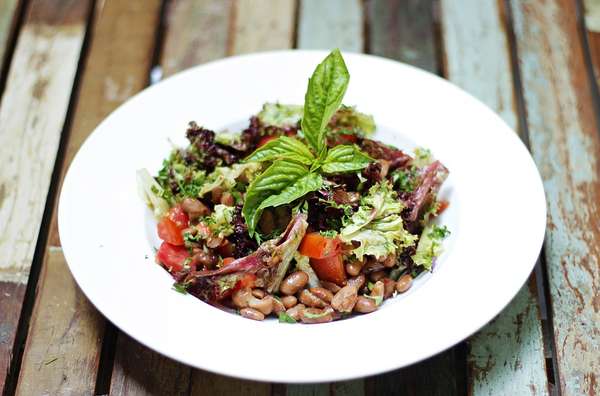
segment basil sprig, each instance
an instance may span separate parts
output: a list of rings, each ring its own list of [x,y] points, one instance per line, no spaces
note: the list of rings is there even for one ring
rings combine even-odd
[[[329,54],[317,67],[310,78],[305,98],[304,111],[301,123],[302,132],[309,146],[295,138],[282,136],[265,144],[247,157],[245,161],[273,162],[266,170],[254,179],[248,187],[242,212],[248,227],[249,234],[253,237],[264,208],[288,204],[312,191],[318,190],[323,184],[322,174],[333,174],[361,170],[373,160],[355,145],[339,145],[328,151],[326,141],[326,128],[329,121],[340,105],[347,88],[350,77],[341,53],[337,48]]]

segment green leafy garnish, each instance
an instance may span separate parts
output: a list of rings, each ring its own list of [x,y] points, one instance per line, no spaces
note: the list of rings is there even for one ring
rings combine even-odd
[[[389,183],[383,182],[370,188],[368,195],[361,200],[361,206],[350,218],[345,226],[340,232],[341,240],[348,243],[355,241],[361,244],[351,251],[359,260],[365,255],[372,255],[378,258],[386,257],[400,249],[414,245],[417,236],[410,234],[404,227],[400,214],[404,206],[398,199],[397,195]]]
[[[302,105],[289,105],[277,103],[265,103],[262,109],[258,115],[259,120],[264,124],[280,127],[289,127],[296,126],[302,117],[303,109]]]
[[[418,184],[418,167],[412,166],[406,169],[399,169],[392,172],[391,178],[393,185],[398,187],[401,192],[413,192]]]
[[[423,167],[429,165],[434,162],[434,160],[432,154],[430,150],[425,148],[418,147],[414,149],[414,152],[415,156],[412,162],[415,166],[419,167]]]
[[[289,323],[293,324],[298,322],[292,317],[284,311],[278,314],[278,319],[280,323]]]
[[[328,151],[327,155],[322,166],[323,173],[331,174],[354,171],[365,168],[372,160],[369,156],[364,153],[355,145],[339,145]]]
[[[317,67],[309,80],[308,88],[305,96],[304,111],[301,123],[301,127],[305,137],[317,154],[320,154],[325,147],[325,128],[331,117],[340,105],[348,85],[350,76],[342,56],[339,49],[334,49]]]
[[[259,149],[255,151],[244,160],[247,161],[264,162],[278,160],[289,160],[302,163],[308,165],[312,164],[315,160],[314,156],[308,148],[299,140],[285,136],[282,136],[277,139],[272,140],[265,144]]]
[[[427,270],[431,270],[434,259],[442,253],[442,242],[450,233],[446,226],[430,225],[423,230],[420,240],[419,240],[415,254],[411,256],[415,264],[423,267]]]
[[[182,294],[187,294],[187,286],[184,284],[178,283],[174,283],[172,287],[173,289],[174,290]]]
[[[252,236],[264,209],[271,206],[277,206],[288,204],[310,192],[318,189],[322,183],[322,177],[318,174],[314,173],[310,173],[308,168],[304,165],[300,163],[287,160],[275,161],[270,167],[253,181],[248,188],[242,212],[248,226],[249,234]]]
[[[349,81],[349,73],[339,50],[334,50],[318,65],[310,79],[305,97],[301,127],[308,146],[296,138],[282,136],[265,144],[245,159],[246,163],[269,162],[273,163],[248,186],[242,213],[247,223],[249,235],[253,236],[263,211],[266,207],[275,207],[288,204],[321,187],[323,183],[322,173],[330,174],[355,171],[365,168],[372,160],[369,156],[361,152],[357,146],[349,145],[337,146],[328,152],[326,142],[326,128],[329,121],[340,105]],[[275,111],[270,108],[263,108],[263,118]],[[291,113],[296,114],[299,108],[290,108]]]

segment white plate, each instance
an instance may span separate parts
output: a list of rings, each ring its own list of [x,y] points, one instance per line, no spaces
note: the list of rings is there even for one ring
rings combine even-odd
[[[218,310],[191,296],[172,291],[172,278],[153,261],[156,241],[151,217],[136,193],[135,170],[145,167],[157,172],[173,141],[183,145],[186,126],[190,119],[216,131],[246,120],[267,100],[302,104],[309,75],[327,53],[319,51],[285,51],[234,57],[190,69],[149,88],[128,101],[101,123],[76,155],[65,180],[59,205],[59,228],[64,253],[76,281],[93,304],[120,329],[152,349],[194,367],[241,378],[281,382],[314,382],[340,380],[376,374],[409,365],[449,348],[485,325],[509,303],[529,276],[538,255],[545,231],[546,207],[542,184],[534,162],[514,132],[492,111],[462,90],[431,74],[397,62],[366,55],[344,54],[351,77],[344,103],[357,105],[359,110],[373,114],[379,129],[377,138],[404,148],[425,145],[451,170],[441,194],[452,203],[440,219],[452,232],[434,272],[422,277],[408,293],[385,302],[381,309],[371,314],[337,322],[315,325],[287,325],[275,321],[255,322]]]

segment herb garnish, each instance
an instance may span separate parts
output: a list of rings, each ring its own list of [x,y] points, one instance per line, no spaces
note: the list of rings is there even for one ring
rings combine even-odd
[[[339,145],[328,151],[326,141],[326,127],[332,116],[340,106],[349,81],[349,74],[340,51],[335,49],[317,67],[309,80],[301,123],[302,133],[308,142],[308,146],[298,139],[283,136],[269,142],[258,149],[248,157],[245,161],[266,162],[273,163],[249,185],[242,212],[248,226],[248,233],[253,236],[262,212],[266,208],[288,204],[321,187],[323,183],[322,174],[331,174],[356,171],[364,168],[373,160],[354,145]]]

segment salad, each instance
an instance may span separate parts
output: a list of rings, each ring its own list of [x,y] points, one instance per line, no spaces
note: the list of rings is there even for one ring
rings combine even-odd
[[[341,53],[335,49],[316,68],[309,80],[304,105],[265,103],[260,112],[251,118],[247,128],[237,134],[213,132],[191,121],[186,133],[189,144],[186,148],[174,148],[155,177],[146,170],[137,171],[139,191],[157,219],[157,231],[162,243],[156,253],[156,261],[175,278],[174,290],[190,294],[220,308],[258,321],[272,314],[284,323],[322,323],[346,317],[353,313],[365,314],[377,310],[384,300],[407,291],[420,272],[431,271],[442,250],[442,241],[449,233],[446,227],[435,224],[434,219],[448,206],[448,202],[438,199],[438,192],[449,172],[427,149],[417,148],[412,155],[370,138],[376,128],[372,117],[342,103],[350,77]]]

